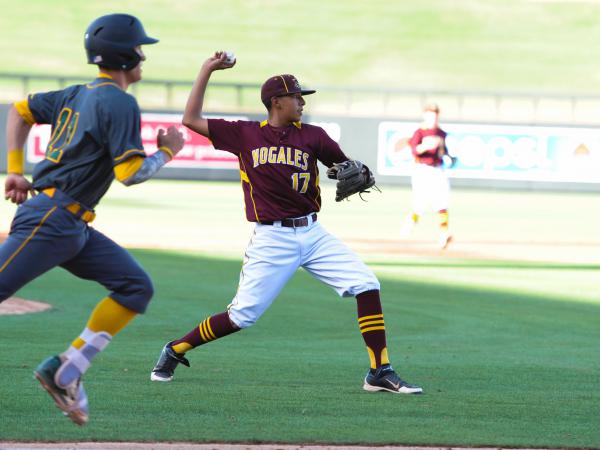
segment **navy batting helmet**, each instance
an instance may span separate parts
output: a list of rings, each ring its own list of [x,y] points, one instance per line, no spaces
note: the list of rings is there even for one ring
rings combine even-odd
[[[141,23],[136,17],[126,14],[110,14],[98,18],[91,23],[87,29],[84,38],[84,44],[87,54],[89,64],[95,64],[110,69],[132,70],[140,62],[141,57],[135,49],[138,45],[155,44],[158,40],[147,36]]]

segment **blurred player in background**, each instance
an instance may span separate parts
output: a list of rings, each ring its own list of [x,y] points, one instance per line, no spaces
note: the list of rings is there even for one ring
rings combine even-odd
[[[88,421],[88,403],[81,379],[93,360],[110,342],[113,336],[129,323],[138,313],[144,312],[153,294],[152,282],[144,270],[127,251],[98,231],[88,226],[95,216],[93,209],[104,195],[115,178],[127,186],[147,181],[183,147],[183,135],[173,127],[159,131],[157,138],[158,151],[148,158],[142,146],[140,131],[140,111],[135,98],[125,92],[129,85],[141,80],[141,66],[145,58],[140,46],[159,42],[146,34],[139,19],[125,14],[111,14],[97,19],[87,28],[84,41],[89,63],[99,65],[99,75],[88,84],[71,86],[62,90],[31,95],[26,99],[15,103],[9,112],[7,121],[8,173],[5,183],[5,198],[19,205],[8,238],[0,247],[0,301],[5,300],[28,282],[58,265],[78,277],[101,283],[110,293],[98,303],[82,332],[64,353],[47,358],[34,371],[35,376],[65,414],[80,426]],[[31,128],[34,123],[52,125],[52,132],[44,160],[35,165],[31,184],[23,175],[23,148]]]
[[[439,127],[439,108],[437,104],[427,104],[424,109],[422,126],[413,133],[410,144],[415,161],[412,174],[412,212],[405,220],[401,230],[401,237],[408,237],[422,215],[430,208],[437,212],[439,219],[439,247],[445,250],[452,239],[449,229],[449,216],[448,212],[450,193],[449,181],[444,168],[444,164],[453,165],[455,160],[449,156],[445,141],[446,133]]]
[[[421,393],[423,389],[401,380],[390,364],[380,294],[380,284],[371,270],[341,241],[326,231],[316,218],[321,206],[317,160],[329,167],[349,159],[321,127],[300,123],[306,96],[316,91],[303,89],[294,75],[286,74],[270,77],[262,86],[261,99],[268,112],[268,119],[263,121],[229,121],[202,117],[203,101],[210,76],[214,71],[233,67],[235,61],[222,52],[218,52],[203,64],[188,100],[183,121],[187,127],[211,139],[215,148],[231,152],[239,158],[241,180],[244,193],[247,220],[256,223],[253,235],[246,250],[236,295],[225,311],[206,318],[185,335],[166,344],[151,374],[152,381],[170,382],[178,364],[190,365],[184,354],[192,349],[252,326],[268,308],[298,268],[302,267],[314,277],[334,289],[341,297],[356,297],[359,327],[370,359],[370,368],[364,380],[363,390],[409,394]],[[265,372],[273,376],[273,371],[265,367]],[[315,316],[306,320],[319,320]]]

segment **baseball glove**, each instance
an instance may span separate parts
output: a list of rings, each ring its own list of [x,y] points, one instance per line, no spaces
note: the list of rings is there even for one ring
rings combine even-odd
[[[449,154],[445,154],[442,158],[443,163],[445,168],[452,168],[456,165],[458,160],[457,157],[448,155]]]
[[[361,162],[357,160],[348,160],[341,163],[335,164],[327,170],[327,174],[328,178],[338,180],[336,187],[336,202],[341,201],[354,194],[359,193],[359,195],[365,192],[371,192],[367,190],[375,185],[375,178],[369,168]]]

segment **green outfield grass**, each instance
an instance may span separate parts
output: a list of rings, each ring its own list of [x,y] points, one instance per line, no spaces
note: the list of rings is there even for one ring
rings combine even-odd
[[[530,277],[532,283],[559,277],[565,285],[578,279],[582,270],[591,278],[599,273],[597,267],[524,266],[480,267],[477,261],[418,266],[419,279],[399,265],[381,275],[389,344],[396,367],[405,378],[423,385],[427,394],[413,397],[363,393],[360,385],[368,362],[356,324],[354,300],[341,300],[304,273],[299,273],[257,326],[191,353],[192,369],[181,367],[173,384],[150,383],[149,373],[164,342],[187,331],[205,316],[222,310],[235,290],[240,262],[186,253],[135,251],[136,255],[153,276],[158,290],[150,311],[119,335],[85,377],[91,403],[91,422],[80,429],[63,417],[30,377],[34,366],[47,355],[62,349],[80,330],[85,317],[103,291],[56,270],[21,290],[24,297],[48,300],[56,306],[51,312],[19,317],[0,317],[2,340],[0,351],[4,381],[0,386],[1,403],[0,440],[214,441],[440,444],[466,446],[599,447],[600,432],[595,425],[600,409],[600,391],[596,382],[600,366],[598,317],[600,302],[585,302],[574,296],[555,295],[550,287],[537,296],[514,292],[512,278]],[[492,269],[505,278],[506,289],[487,289],[485,274]],[[439,271],[446,275],[470,273],[469,282],[449,285],[436,279]]]
[[[600,238],[597,233],[598,195],[519,192],[455,191],[452,217],[457,240],[446,254],[432,249],[436,220],[427,216],[412,241],[401,242],[395,235],[409,198],[406,188],[384,187],[382,194],[369,196],[370,202],[334,203],[330,184],[323,185],[324,210],[318,219],[366,258],[381,280],[389,347],[394,365],[405,379],[423,385],[426,395],[412,397],[365,393],[360,387],[369,362],[356,323],[354,299],[341,299],[301,270],[256,326],[190,353],[192,368],[181,367],[173,384],[150,383],[149,373],[164,343],[187,332],[207,315],[222,311],[235,292],[243,249],[251,229],[243,222],[239,186],[235,183],[152,182],[132,188],[113,187],[99,208],[97,227],[123,243],[163,244],[188,250],[133,250],[155,280],[156,294],[149,311],[118,335],[85,377],[91,404],[91,421],[80,429],[64,418],[32,378],[32,370],[44,357],[63,350],[78,333],[104,290],[56,269],[19,291],[20,296],[53,304],[51,311],[27,316],[0,316],[0,357],[3,379],[0,385],[0,440],[37,441],[129,441],[393,443],[430,445],[536,447],[600,447],[600,389],[597,382],[600,368],[600,298],[597,292]],[[6,231],[14,208],[5,202],[0,205],[0,232]]]
[[[118,11],[133,13],[142,19],[148,31],[162,40],[160,44],[147,49],[146,77],[192,81],[202,61],[215,49],[234,50],[238,57],[237,69],[219,75],[219,81],[261,82],[274,72],[292,72],[309,84],[403,88],[546,90],[561,92],[600,92],[596,67],[599,51],[592,43],[600,37],[600,24],[595,19],[600,13],[600,4],[595,1],[460,0],[372,1],[349,0],[342,2],[303,1],[229,0],[220,1],[196,0],[185,1],[149,0],[142,3],[131,0],[107,0],[100,2],[30,0],[24,4],[0,0],[2,37],[0,44],[3,72],[92,76],[94,69],[86,67],[82,44],[84,28],[98,15]]]

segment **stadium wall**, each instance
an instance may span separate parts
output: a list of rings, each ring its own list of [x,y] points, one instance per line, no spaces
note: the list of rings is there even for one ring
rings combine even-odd
[[[476,187],[481,188],[600,192],[600,132],[593,128],[561,126],[533,126],[455,122],[441,124],[448,133],[448,150],[458,158],[458,162],[449,172],[454,187]],[[387,119],[309,115],[304,117],[304,122],[321,126],[338,142],[347,155],[363,161],[375,172],[379,184],[409,184],[412,161],[408,140],[419,124],[418,120],[391,121]],[[222,180],[239,181],[239,170],[237,159],[228,153],[215,150],[208,139],[182,128],[186,139],[186,146],[176,159],[159,173],[160,178],[175,179]],[[181,113],[144,111],[142,118],[142,139],[149,154],[156,150],[155,137],[158,129],[180,124]],[[50,136],[50,127],[34,125],[27,146],[26,171],[31,172],[35,163],[44,157],[45,148]],[[208,117],[219,117],[231,120],[264,120],[265,116],[257,114],[212,114]],[[4,144],[0,148],[0,171],[6,171],[6,148]],[[0,105],[0,124],[5,123],[9,105]],[[0,141],[5,143],[5,127],[0,125]]]

